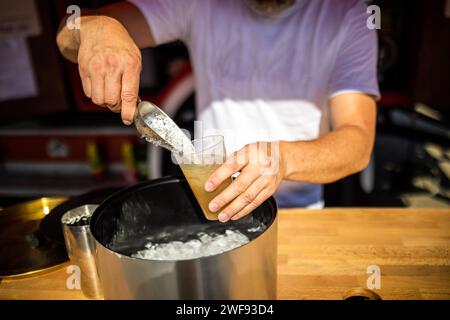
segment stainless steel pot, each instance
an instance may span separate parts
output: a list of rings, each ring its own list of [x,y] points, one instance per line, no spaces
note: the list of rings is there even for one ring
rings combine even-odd
[[[105,299],[276,299],[277,262],[277,211],[275,202],[272,197],[250,215],[237,221],[223,224],[206,220],[185,180],[178,178],[164,178],[147,182],[121,191],[106,199],[95,211],[91,219],[90,227],[96,243],[96,263],[103,289]],[[230,228],[238,230],[246,234],[252,240],[247,244],[227,252],[216,255],[196,259],[175,261],[147,260],[131,257],[131,253],[141,250],[149,239],[153,242],[166,242],[174,240],[187,240],[195,234],[205,230],[223,231]],[[263,227],[259,232],[254,232],[254,227]]]

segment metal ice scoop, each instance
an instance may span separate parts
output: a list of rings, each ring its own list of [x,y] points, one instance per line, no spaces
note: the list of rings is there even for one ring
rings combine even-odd
[[[134,118],[134,124],[139,133],[141,133],[146,140],[164,148],[172,152],[179,153],[187,150],[189,151],[194,149],[189,139],[168,115],[155,105],[146,101],[141,101],[138,105]]]

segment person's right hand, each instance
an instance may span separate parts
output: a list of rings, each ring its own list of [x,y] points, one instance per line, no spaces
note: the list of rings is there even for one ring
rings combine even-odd
[[[138,99],[139,82],[141,69],[141,52],[127,31],[117,20],[104,16],[91,16],[82,18],[81,28],[79,34],[78,65],[84,92],[96,105],[107,107],[114,112],[121,113],[122,121],[127,125],[132,123]]]

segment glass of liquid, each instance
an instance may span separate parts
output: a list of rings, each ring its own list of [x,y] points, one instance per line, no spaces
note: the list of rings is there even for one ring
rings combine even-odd
[[[224,190],[232,181],[231,177],[225,181],[212,192],[207,192],[204,187],[207,180],[213,172],[225,162],[226,158],[226,154],[223,136],[217,135],[212,136],[208,136],[198,139],[192,141],[195,152],[181,155],[174,155],[193,193],[205,216],[209,220],[218,220],[218,213],[211,212],[208,207],[209,203],[213,198]]]

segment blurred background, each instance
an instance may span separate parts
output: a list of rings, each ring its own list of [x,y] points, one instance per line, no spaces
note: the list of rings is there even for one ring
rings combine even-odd
[[[94,105],[84,96],[76,65],[64,60],[58,51],[55,42],[56,30],[69,5],[94,8],[114,1],[23,0],[17,1],[1,0],[0,8],[0,208],[44,196],[75,196],[94,189],[129,185],[146,179],[181,173],[173,164],[167,152],[148,144],[138,136],[134,127],[124,127],[118,115]],[[377,136],[372,161],[366,170],[325,187],[325,201],[327,206],[354,206],[449,207],[450,200],[450,0],[422,1],[380,0],[367,2],[381,7],[381,28],[379,32],[379,64],[378,69],[382,98],[378,105]],[[142,51],[143,63],[140,97],[163,106],[181,127],[192,131],[195,117],[195,90],[187,49],[181,42],[176,42]]]

